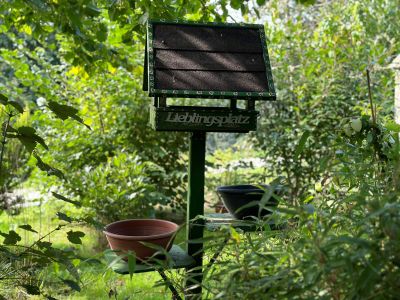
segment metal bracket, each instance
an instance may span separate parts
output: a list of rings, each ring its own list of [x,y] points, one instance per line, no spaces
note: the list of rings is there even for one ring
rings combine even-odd
[[[231,99],[230,102],[230,109],[234,110],[237,109],[237,100],[235,99]]]
[[[158,101],[159,107],[166,107],[167,105],[167,101],[166,97],[160,96],[162,97],[159,97]]]
[[[246,104],[246,109],[249,110],[254,111],[255,109],[255,101],[253,100],[248,100]]]

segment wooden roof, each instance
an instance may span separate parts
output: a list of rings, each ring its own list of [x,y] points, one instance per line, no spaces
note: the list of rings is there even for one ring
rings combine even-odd
[[[187,97],[206,98],[244,99],[275,100],[276,98],[265,38],[263,25],[257,25],[174,22],[150,21],[148,25],[145,64],[144,90],[149,90],[150,96]]]

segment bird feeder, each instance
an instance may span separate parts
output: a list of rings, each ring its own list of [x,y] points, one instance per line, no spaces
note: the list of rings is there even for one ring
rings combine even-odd
[[[204,223],[197,217],[204,215],[204,185],[206,132],[247,132],[256,130],[259,113],[255,109],[255,100],[266,101],[275,100],[276,97],[263,25],[241,24],[203,23],[181,21],[160,21],[148,21],[147,28],[143,88],[153,99],[150,109],[150,124],[155,131],[183,131],[190,132],[188,197],[187,204],[187,241],[203,238]],[[192,297],[196,298],[201,294],[203,243],[189,243],[186,252],[173,245],[171,252],[174,261],[173,268],[185,267],[189,273],[187,284]],[[194,98],[210,100],[198,100],[199,106],[187,106],[168,105],[168,98]],[[179,296],[173,286],[168,285],[177,300]],[[119,273],[127,273],[125,265],[119,269]],[[243,108],[238,107],[238,100],[244,100]],[[155,270],[146,266],[137,271]],[[206,102],[209,106],[199,105]],[[164,278],[166,274],[160,273]]]

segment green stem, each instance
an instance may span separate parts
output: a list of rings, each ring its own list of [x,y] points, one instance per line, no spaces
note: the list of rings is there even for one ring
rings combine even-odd
[[[11,119],[13,116],[12,112],[11,114],[10,112],[8,115],[8,120],[6,121],[2,136],[3,136],[3,139],[1,143],[2,144],[1,148],[0,161],[0,175],[2,171],[2,169],[3,160],[5,145],[7,141],[6,140],[6,138],[8,129]]]
[[[28,252],[38,243],[43,240],[47,237],[49,236],[56,231],[60,230],[62,228],[67,225],[58,225],[57,227],[48,233],[37,240],[32,244],[26,248],[27,249],[18,255],[21,256]]]
[[[371,108],[371,112],[373,120],[373,124],[376,125],[376,106],[374,110],[371,88],[370,77],[370,73],[368,68],[367,70],[367,75],[368,91],[369,99]]]

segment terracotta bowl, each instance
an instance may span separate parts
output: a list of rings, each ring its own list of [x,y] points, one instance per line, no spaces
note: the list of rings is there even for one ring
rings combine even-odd
[[[117,221],[106,226],[103,232],[105,234],[111,249],[116,250],[121,250],[122,255],[126,254],[129,250],[134,251],[138,260],[145,260],[153,255],[158,250],[145,246],[140,242],[144,242],[160,246],[168,251],[172,247],[172,243],[179,226],[172,222],[159,219],[132,219],[128,220]]]

